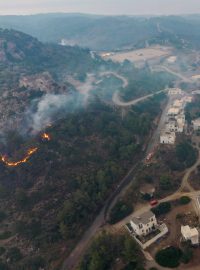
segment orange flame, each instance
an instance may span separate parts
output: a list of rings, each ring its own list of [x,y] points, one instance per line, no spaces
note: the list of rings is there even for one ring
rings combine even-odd
[[[42,135],[42,139],[50,141],[51,138],[50,137],[47,133],[43,133]]]
[[[18,166],[23,163],[26,163],[31,156],[39,149],[37,148],[32,148],[28,150],[27,153],[26,158],[25,156],[22,160],[15,162],[8,161],[6,157],[4,156],[1,157],[1,159],[7,166],[14,167]]]

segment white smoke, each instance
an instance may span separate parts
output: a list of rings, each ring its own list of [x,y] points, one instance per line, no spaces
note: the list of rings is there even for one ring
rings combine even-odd
[[[44,129],[48,125],[52,122],[52,120],[57,118],[60,113],[60,115],[67,112],[73,112],[76,110],[81,108],[83,104],[82,103],[82,96],[80,95],[75,95],[67,94],[69,95],[61,94],[58,95],[54,94],[47,94],[41,98],[39,101],[37,105],[36,112],[34,113],[29,111],[28,115],[29,119],[28,118],[29,125],[33,131],[35,133],[36,133]]]

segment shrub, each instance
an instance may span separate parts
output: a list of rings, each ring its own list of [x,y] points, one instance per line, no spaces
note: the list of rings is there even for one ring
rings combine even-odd
[[[25,269],[33,270],[37,270],[41,268],[44,268],[45,266],[45,261],[42,257],[38,256],[35,257],[31,258],[30,258],[25,261],[23,265],[21,270],[27,270]]]
[[[172,187],[171,180],[169,176],[165,175],[164,175],[160,177],[160,188],[163,190],[170,190]]]
[[[176,155],[179,161],[185,165],[185,167],[191,167],[195,162],[197,158],[197,154],[195,150],[190,143],[186,142],[181,143],[176,146]]]
[[[162,202],[164,203],[160,203],[157,207],[152,208],[152,212],[157,216],[168,213],[171,209],[171,203],[169,202]]]
[[[168,247],[157,252],[156,256],[155,257],[156,262],[160,265],[164,267],[175,268],[179,266],[181,257],[182,257],[182,251],[178,248],[171,246],[172,247]]]
[[[130,205],[127,203],[123,201],[120,201],[115,204],[115,205],[111,210],[110,216],[109,223],[113,224],[119,221],[125,217],[132,213],[133,209],[132,205]]]
[[[10,238],[12,234],[10,231],[6,231],[0,234],[0,240],[4,240]]]
[[[2,222],[6,217],[7,216],[5,212],[1,211],[0,212],[0,222]]]
[[[22,259],[23,256],[22,255],[20,249],[17,248],[17,247],[13,247],[9,249],[7,253],[7,257],[9,258],[12,263],[19,261],[21,259]]]
[[[193,253],[192,249],[188,249],[190,250],[187,250],[187,252],[184,252],[182,256],[181,261],[185,264],[189,263],[193,257]]]
[[[3,270],[8,270],[8,266],[4,263],[1,261],[0,262],[0,269]]]
[[[5,253],[5,248],[4,247],[0,247],[0,256]],[[1,268],[0,267],[0,269],[1,269]]]
[[[191,199],[191,198],[187,196],[183,196],[179,199],[179,203],[182,205],[184,205],[190,203]]]

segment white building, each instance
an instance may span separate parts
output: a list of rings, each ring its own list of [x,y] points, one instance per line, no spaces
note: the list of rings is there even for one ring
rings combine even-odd
[[[195,228],[191,228],[187,225],[185,226],[181,226],[181,233],[185,241],[191,241],[191,244],[194,245],[198,245],[199,243],[199,233],[197,229]]]
[[[137,236],[143,236],[147,235],[156,229],[157,225],[158,225],[157,222],[155,215],[150,211],[144,213],[138,217],[133,217],[131,221],[130,220],[130,224],[134,232]]]
[[[194,131],[199,131],[200,129],[200,118],[197,119],[192,121]]]
[[[177,57],[175,56],[170,56],[167,60],[168,63],[171,64],[175,63],[177,59]]]
[[[168,120],[170,121],[166,123],[165,130],[168,132],[178,132],[178,125],[176,120],[174,119],[170,120]]]
[[[185,123],[185,122],[182,118],[178,118],[178,119],[171,120],[168,122],[166,124],[165,128],[166,132],[167,132],[171,133],[169,132],[182,133],[184,131]]]
[[[176,135],[175,132],[170,132],[164,131],[166,132],[162,132],[160,136],[160,143],[163,144],[174,144],[176,139]]]
[[[171,95],[177,95],[182,94],[182,90],[179,88],[169,88],[168,90],[168,94]]]
[[[171,109],[170,107],[167,113],[167,114],[169,117],[173,117],[177,116],[180,112],[180,108],[175,107],[171,107]]]
[[[193,101],[193,97],[191,96],[185,96],[184,100],[185,100],[186,103],[191,103]]]
[[[176,99],[173,104],[173,107],[178,108],[183,108],[184,104],[184,101],[181,99]]]

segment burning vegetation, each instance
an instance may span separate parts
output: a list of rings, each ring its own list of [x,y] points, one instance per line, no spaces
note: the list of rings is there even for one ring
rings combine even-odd
[[[38,148],[36,147],[34,148],[32,148],[28,149],[26,156],[21,160],[15,162],[11,161],[9,161],[6,155],[1,156],[0,159],[4,164],[10,167],[16,167],[22,164],[27,162],[34,153],[38,151]],[[42,139],[45,140],[49,141],[51,140],[50,136],[46,133],[43,133],[41,136]]]
[[[51,139],[49,135],[50,134],[44,133],[43,133],[41,137],[42,137],[43,141],[44,140],[50,141]]]
[[[32,148],[28,150],[26,155],[22,160],[14,162],[8,160],[6,156],[2,156],[1,159],[3,163],[10,167],[14,167],[18,166],[23,163],[26,163],[30,158],[38,149],[37,146],[36,148]]]

